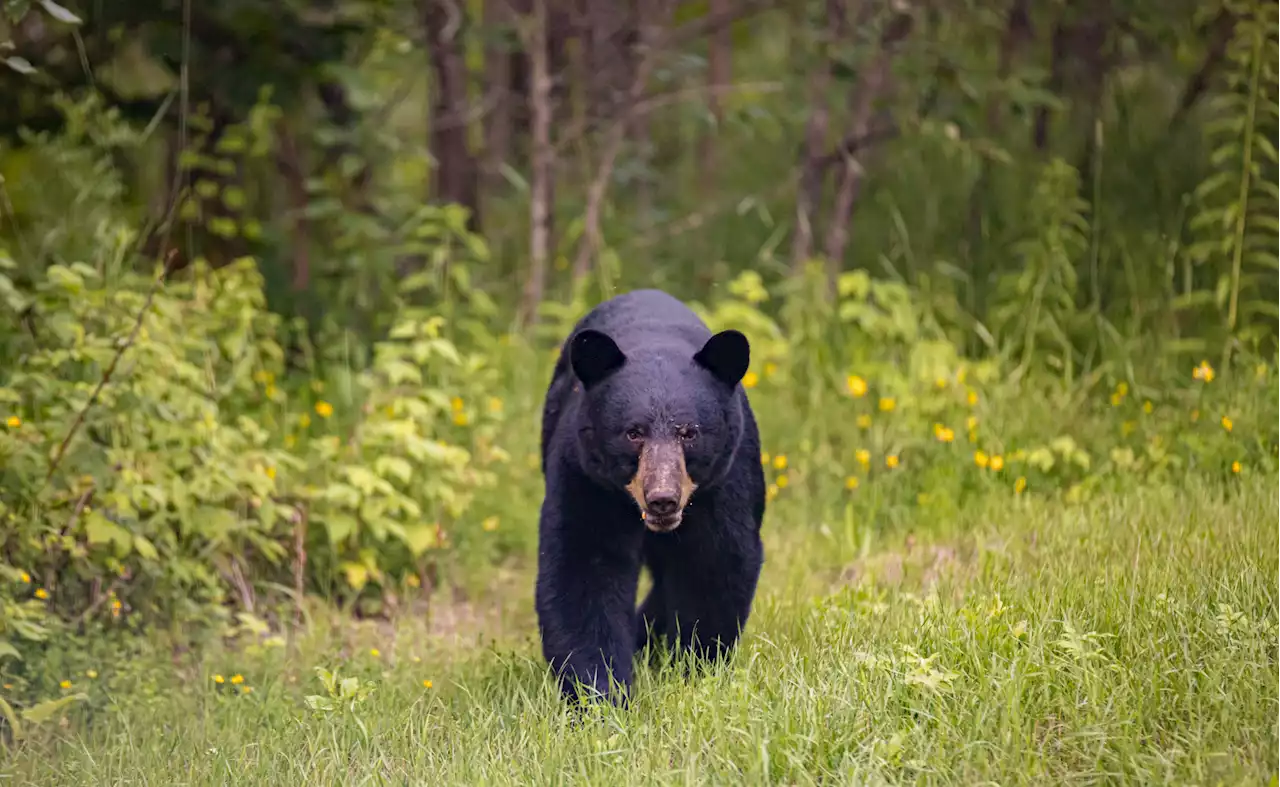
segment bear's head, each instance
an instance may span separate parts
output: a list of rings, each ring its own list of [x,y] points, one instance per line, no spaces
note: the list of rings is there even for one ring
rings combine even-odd
[[[743,433],[743,415],[738,386],[749,365],[749,344],[744,334],[731,329],[712,335],[696,353],[679,344],[647,346],[625,354],[608,334],[589,328],[574,335],[570,345],[570,363],[585,396],[577,433],[578,457],[585,472],[598,483],[630,493],[639,508],[646,526],[654,532],[670,532],[680,525],[686,504],[697,487],[712,487],[728,470]]]

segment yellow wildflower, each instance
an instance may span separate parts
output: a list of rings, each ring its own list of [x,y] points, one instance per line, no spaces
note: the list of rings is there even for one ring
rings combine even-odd
[[[942,442],[952,442],[954,439],[954,431],[951,429],[941,424],[937,423],[934,426],[934,430],[935,438]]]
[[[457,396],[453,396],[451,400],[451,408],[455,411],[459,411],[464,409],[464,402],[462,398]]]
[[[230,682],[234,685],[238,685],[244,683],[244,677],[240,674],[237,673],[231,677]]]
[[[1221,424],[1224,429],[1230,433],[1233,429],[1233,422],[1231,418],[1224,415],[1221,420]]]
[[[789,481],[788,475],[782,474],[776,478],[775,482],[779,489],[787,488]]]
[[[272,384],[266,386],[264,393],[267,399],[275,399],[278,393],[278,390],[276,386]]]
[[[896,401],[890,397],[882,397],[879,401],[879,410],[887,412],[894,410],[896,406]]]
[[[1015,481],[1014,488],[1015,494],[1022,494],[1027,487],[1027,481],[1025,477],[1020,477]]]
[[[1126,396],[1129,391],[1129,387],[1126,381],[1122,381],[1117,384],[1116,391],[1121,397]]]
[[[860,398],[866,394],[868,390],[868,385],[864,378],[858,375],[849,375],[846,381],[846,385],[850,394],[856,398]]]
[[[1231,471],[1237,474],[1241,472],[1242,467],[1240,461],[1233,461],[1231,467]]]
[[[860,481],[858,477],[854,476],[848,476],[845,480],[845,485],[846,489],[851,490],[858,488]]]
[[[241,687],[241,692],[244,694],[248,694],[253,692],[253,687],[245,685]]]
[[[1200,364],[1193,369],[1193,379],[1199,380],[1207,383],[1212,382],[1215,376],[1214,370],[1207,360],[1202,360]]]
[[[761,464],[767,466],[771,460],[770,453],[762,451],[761,456]]]
[[[97,671],[93,669],[88,669],[85,673],[86,677],[90,679],[97,679],[98,675]]]
[[[870,452],[865,449],[858,449],[855,453],[855,458],[857,462],[865,467],[869,465],[870,457]]]
[[[304,429],[308,428],[311,423],[311,419],[309,414],[304,413],[299,416],[298,421],[299,426]]]
[[[369,654],[374,658],[380,658],[381,653],[379,649],[375,647],[369,650]]]
[[[1147,414],[1151,414],[1153,412],[1154,406],[1150,400],[1146,400],[1143,405],[1143,412]]]
[[[1114,408],[1120,405],[1124,397],[1118,392],[1112,394],[1110,398],[1111,404]]]
[[[459,426],[467,426],[469,422],[469,418],[465,412],[459,411],[454,413],[453,418],[454,423]]]
[[[744,387],[749,389],[754,387],[758,384],[759,378],[757,374],[753,371],[749,371],[744,374],[741,382]]]
[[[857,427],[865,429],[870,427],[872,423],[872,418],[870,414],[861,414],[856,418]]]
[[[73,684],[70,680],[63,680],[59,682],[59,687],[64,690],[68,690],[72,688]]]
[[[433,687],[433,684],[431,680],[423,680],[422,683],[423,687],[429,689]]]
[[[776,373],[777,369],[777,365],[772,362],[767,362],[764,367],[764,373],[765,377],[772,377]]]
[[[787,466],[788,462],[785,454],[778,454],[773,461],[773,466],[778,470],[784,470]]]
[[[935,384],[936,388],[941,389],[947,388],[948,381],[944,378],[940,377],[935,380]]]
[[[326,419],[332,416],[334,409],[332,405],[325,401],[321,400],[316,403],[314,407],[316,413],[321,417]]]
[[[20,577],[22,583],[26,584],[30,584],[31,580],[30,574],[26,571],[22,571]]]
[[[11,415],[7,420],[6,423],[8,427],[13,428],[17,428],[21,426],[22,422],[21,418],[15,415]]]
[[[900,462],[898,455],[888,455],[885,460],[886,465],[889,469],[893,469],[898,467]]]
[[[1002,455],[993,455],[990,459],[990,470],[998,472],[1004,468],[1005,461]]]
[[[264,470],[265,475],[270,479],[273,480],[276,478],[277,470],[272,466],[266,466]]]
[[[975,464],[980,468],[987,468],[990,462],[988,454],[981,450],[979,450],[974,453],[973,459]]]
[[[220,674],[215,674],[212,679],[217,684],[222,684],[225,682],[225,678]]]
[[[974,390],[969,390],[966,398],[967,402],[970,407],[976,406],[978,402],[978,394]]]
[[[497,530],[499,526],[499,518],[496,516],[489,516],[483,520],[481,524],[482,530],[488,532],[492,532]]]
[[[34,593],[35,597],[42,600],[47,600],[49,597],[49,593],[43,588],[37,588]]]
[[[422,582],[417,575],[410,573],[405,578],[406,585],[412,588],[418,588]]]
[[[766,496],[766,500],[772,501],[779,493],[779,489],[776,484],[770,484],[767,489]]]

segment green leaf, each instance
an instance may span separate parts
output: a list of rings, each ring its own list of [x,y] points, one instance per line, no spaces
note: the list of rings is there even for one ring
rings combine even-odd
[[[29,61],[22,57],[14,55],[6,57],[2,60],[8,67],[19,74],[28,75],[36,72],[35,68]]]
[[[158,557],[158,552],[156,548],[148,538],[137,534],[133,539],[133,546],[137,553],[145,560],[156,560]]]
[[[86,515],[85,530],[89,543],[93,545],[114,544],[118,551],[123,551],[126,555],[133,545],[133,539],[128,530],[113,522],[97,511],[93,511]]]
[[[21,738],[21,727],[18,718],[10,704],[2,697],[0,697],[0,713],[6,720],[9,724],[15,738]]]
[[[0,639],[0,658],[8,656],[21,661],[21,655],[13,645],[7,639]]]
[[[345,575],[348,584],[354,589],[358,591],[362,589],[369,579],[369,570],[365,565],[358,563],[348,561],[343,563],[341,567]]]
[[[323,520],[330,542],[334,545],[345,540],[357,531],[357,520],[351,515],[339,513],[331,513],[325,515]]]
[[[412,476],[412,465],[406,460],[400,457],[390,456],[380,456],[375,461],[375,470],[383,477],[393,476],[405,483],[409,482]]]
[[[403,527],[403,539],[413,556],[417,557],[428,550],[438,545],[438,528],[433,524],[421,524]]]
[[[64,7],[51,0],[38,0],[40,4],[48,14],[58,21],[68,24],[73,24],[78,25],[82,23],[81,19],[73,13]]]
[[[40,724],[55,716],[65,708],[76,702],[88,700],[88,695],[83,693],[76,693],[53,700],[43,702],[22,711],[22,717],[24,721],[35,724]]]

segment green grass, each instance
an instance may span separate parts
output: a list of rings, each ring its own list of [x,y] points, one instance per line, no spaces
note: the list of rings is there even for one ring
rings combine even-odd
[[[768,520],[770,555],[751,627],[731,665],[688,681],[669,668],[640,669],[631,709],[602,708],[575,725],[556,697],[533,640],[528,574],[514,573],[502,608],[458,604],[401,616],[396,624],[351,624],[321,615],[294,646],[245,651],[211,648],[172,665],[149,656],[102,668],[88,711],[22,745],[3,767],[15,784],[710,784],[1051,783],[1268,784],[1277,773],[1277,477],[1267,474],[1222,487],[1196,483],[1141,489],[1076,505],[1000,496],[967,506],[953,523],[921,523],[919,539],[885,535],[852,564],[825,571],[831,547],[817,527]],[[316,664],[375,682],[375,692],[352,710],[314,716],[302,697],[321,692]],[[242,672],[255,691],[243,697],[215,687],[209,676]]]

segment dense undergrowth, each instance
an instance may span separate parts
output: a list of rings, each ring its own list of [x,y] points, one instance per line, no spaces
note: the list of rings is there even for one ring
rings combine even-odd
[[[996,488],[977,494],[946,524],[922,516],[912,534],[867,534],[864,555],[838,566],[832,539],[781,503],[765,534],[770,556],[751,624],[731,664],[688,678],[665,658],[640,669],[630,709],[599,707],[584,720],[567,712],[532,642],[528,583],[501,587],[505,608],[462,621],[447,608],[355,625],[323,604],[287,648],[234,643],[169,654],[140,639],[124,651],[89,637],[79,653],[48,662],[87,697],[8,760],[5,770],[16,784],[218,783],[263,784],[598,784],[1053,783],[1264,784],[1276,774],[1277,694],[1276,475],[1243,473],[1227,488],[1217,481],[1145,484],[1073,503]]]
[[[982,196],[1002,222],[992,248],[1005,263],[959,272],[953,239],[985,159],[1013,159],[942,124],[924,124],[900,142],[913,163],[899,178],[870,182],[860,249],[828,282],[824,260],[792,275],[773,252],[785,232],[764,198],[717,217],[720,247],[689,250],[653,276],[689,298],[713,327],[744,330],[752,341],[752,367],[744,381],[763,430],[770,563],[755,633],[734,670],[683,696],[653,676],[639,726],[615,725],[601,738],[571,737],[541,694],[539,667],[527,642],[530,559],[542,484],[537,460],[539,406],[559,340],[593,303],[643,279],[646,252],[623,240],[602,250],[595,277],[554,289],[535,331],[513,330],[511,289],[495,290],[501,272],[521,269],[468,230],[457,207],[423,205],[403,149],[370,143],[381,224],[345,207],[329,179],[308,182],[306,212],[324,246],[306,309],[280,302],[280,251],[289,245],[263,200],[196,178],[177,212],[203,231],[252,240],[276,255],[165,271],[137,249],[146,228],[137,187],[117,161],[145,157],[147,135],[95,98],[60,101],[61,134],[25,135],[18,151],[5,148],[0,197],[19,206],[0,241],[0,714],[6,739],[32,741],[24,765],[39,784],[45,746],[82,731],[97,745],[127,736],[140,712],[164,720],[156,729],[181,730],[191,774],[179,775],[168,764],[168,741],[153,729],[95,775],[216,780],[218,773],[246,770],[270,780],[305,771],[327,746],[355,751],[354,774],[394,774],[430,766],[460,781],[493,780],[505,761],[622,784],[645,761],[673,781],[699,767],[726,778],[805,781],[804,773],[1233,780],[1275,771],[1274,496],[1280,439],[1274,289],[1274,71],[1259,65],[1274,46],[1266,15],[1238,26],[1200,188],[1185,198],[1176,223],[1126,206],[1131,193],[1059,156],[1025,155]],[[418,627],[424,610],[482,616],[495,606],[514,621],[498,628],[512,641],[509,657],[472,650],[418,652],[383,640],[443,639]],[[268,92],[189,172],[265,168],[280,112]],[[940,569],[910,561],[964,547],[978,555],[957,580],[957,595],[926,603]],[[905,559],[906,589],[887,595],[868,565],[894,560],[900,544],[935,544]],[[745,161],[778,142],[728,129],[723,139]],[[310,668],[339,666],[362,682],[333,680],[308,703]],[[677,212],[696,190],[683,170],[662,181]],[[737,170],[731,189],[759,190],[782,172]],[[286,736],[277,752],[249,753],[251,737]],[[1014,556],[982,547],[983,538],[1023,539]],[[336,727],[301,723],[302,710],[341,719]],[[450,700],[420,691],[450,674]],[[725,280],[683,292],[708,267]],[[836,738],[803,731],[845,721]],[[923,192],[920,215],[904,216],[904,203]],[[71,757],[63,777],[95,766]],[[443,627],[492,635],[493,626]],[[524,210],[522,198],[490,213]]]
[[[321,594],[362,615],[391,615],[403,600],[439,587],[484,588],[493,566],[532,554],[541,479],[535,457],[538,411],[555,344],[531,344],[455,306],[456,318],[416,305],[409,286],[387,336],[364,360],[353,356],[338,333],[310,344],[266,309],[259,275],[249,259],[214,271],[199,266],[160,285],[99,262],[53,266],[28,288],[0,279],[25,310],[33,330],[8,338],[4,354],[20,362],[0,390],[5,422],[0,434],[0,514],[6,522],[0,673],[17,705],[58,696],[63,676],[48,670],[52,653],[83,637],[180,626],[195,640],[206,634],[279,642],[298,594]],[[892,528],[922,528],[953,520],[971,499],[996,493],[1074,503],[1192,476],[1228,485],[1277,470],[1276,361],[1237,354],[1230,367],[1150,365],[1133,373],[1105,363],[1069,383],[1045,375],[1013,379],[1001,358],[966,359],[941,331],[930,330],[908,289],[854,272],[841,278],[838,299],[822,307],[803,294],[770,294],[750,272],[730,284],[724,296],[699,308],[713,326],[743,328],[753,340],[753,366],[744,381],[762,423],[773,528],[820,530],[839,559],[850,559],[873,535]]]

